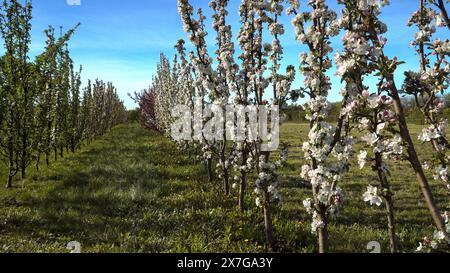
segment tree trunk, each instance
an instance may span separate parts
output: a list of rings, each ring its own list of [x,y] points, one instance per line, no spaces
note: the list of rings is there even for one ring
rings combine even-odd
[[[63,158],[64,156],[64,147],[62,144],[60,147],[60,158]]]
[[[318,229],[319,245],[319,253],[323,254],[329,252],[329,235],[327,227],[327,225],[326,223],[324,228],[322,228]]]
[[[6,183],[6,188],[11,189],[12,187],[13,176],[11,175],[9,175],[8,178],[7,185]]]
[[[317,230],[318,235],[319,247],[319,253],[324,254],[329,252],[329,239],[328,224],[328,220],[324,208],[321,208],[320,216],[320,220],[324,223],[324,227]]]
[[[386,197],[385,197],[387,205],[386,206],[386,210],[388,221],[388,225],[390,240],[390,247],[391,253],[397,253],[398,251],[398,241],[396,233],[395,223],[394,212],[394,206],[393,201],[391,196],[390,195]]]
[[[45,159],[46,157],[46,165],[49,166],[50,164],[49,158],[50,156],[49,152],[46,152]]]
[[[40,166],[40,162],[41,156],[39,152],[37,155],[36,162],[35,166],[37,171],[39,172]]]
[[[11,135],[8,140],[8,148],[9,166],[9,172],[8,181],[5,187],[9,189],[12,188],[13,176],[14,178],[13,172],[15,175],[14,161],[14,155],[13,142]]]
[[[273,228],[272,217],[270,208],[269,199],[270,197],[268,192],[266,190],[265,195],[264,215],[265,231],[267,244],[270,249],[273,247],[273,240],[274,242],[273,235]]]
[[[27,124],[29,116],[28,117],[29,106],[28,102],[29,96],[29,91],[27,87],[23,88],[24,94],[24,104],[25,108],[24,110],[25,112],[23,118],[22,116],[23,122],[22,135],[21,160],[20,165],[21,163],[21,178],[24,179],[26,178],[26,173],[28,154],[27,147],[28,149],[28,127],[27,129],[28,124]]]
[[[224,171],[224,186],[225,194],[227,197],[230,193],[229,178],[228,170],[226,171]]]
[[[385,174],[382,169],[383,162],[382,153],[376,153],[375,158],[377,169],[378,177],[381,185],[383,189],[388,192],[382,194],[386,202],[386,212],[388,225],[388,229],[390,242],[390,249],[392,253],[398,253],[398,242],[396,233],[394,213],[394,204],[392,196],[390,184]]]
[[[212,159],[210,158],[206,160],[206,166],[208,177],[208,181],[211,182],[213,181],[212,164]]]
[[[318,209],[320,213],[319,214],[320,220],[324,223],[324,227],[317,230],[318,239],[319,247],[319,253],[324,254],[324,253],[328,253],[329,249],[329,243],[328,222],[328,218],[326,212],[327,208],[326,207],[322,205],[318,205],[317,209]],[[318,199],[319,188],[314,186],[312,186],[314,201],[317,204],[319,204]],[[311,165],[312,169],[317,169],[318,167],[317,161],[313,158]]]
[[[21,177],[22,179],[26,179],[26,163],[22,158],[21,167]]]
[[[245,172],[241,172],[241,177],[239,193],[239,207],[241,212],[244,212],[246,208],[245,206],[245,202],[246,184],[246,174]]]
[[[194,158],[194,164],[196,165],[198,163],[197,160],[197,155],[199,154],[198,149],[198,147],[195,147]]]
[[[27,145],[28,141],[27,140],[27,136],[26,129],[24,129],[24,132],[22,138],[22,145],[21,149],[22,151],[20,159],[21,177],[23,179],[27,178],[26,177],[27,160],[28,154],[27,149]],[[26,126],[25,124],[24,126]]]
[[[244,212],[246,208],[245,207],[245,199],[247,183],[247,174],[245,171],[241,171],[241,179],[239,195],[239,207],[241,212]],[[242,154],[242,163],[243,165],[247,164],[248,155],[247,150],[248,149],[244,148]]]

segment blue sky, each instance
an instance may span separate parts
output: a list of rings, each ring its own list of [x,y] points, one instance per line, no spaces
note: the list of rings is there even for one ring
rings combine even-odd
[[[76,63],[83,65],[82,81],[97,78],[113,82],[118,89],[121,97],[126,103],[128,108],[135,108],[134,103],[127,96],[128,92],[138,91],[150,85],[152,76],[155,71],[160,52],[164,52],[171,58],[174,52],[172,47],[179,38],[188,38],[182,30],[182,25],[177,10],[177,0],[130,0],[122,1],[100,0],[81,0],[81,5],[77,6],[68,5],[67,0],[34,0],[33,38],[32,53],[37,54],[41,52],[44,45],[45,39],[43,32],[50,24],[56,27],[62,26],[67,29],[73,26],[78,22],[82,24],[71,41],[70,46],[71,53]],[[395,56],[409,64],[402,66],[397,76],[401,81],[403,71],[418,68],[417,58],[409,44],[413,37],[413,31],[406,26],[406,22],[412,12],[417,9],[417,1],[407,0],[392,0],[391,6],[384,8],[382,18],[389,27],[389,33],[387,37],[389,41],[387,53],[391,56]],[[292,26],[289,18],[284,18],[285,22],[286,32],[283,45],[285,49],[285,64],[292,64],[298,67],[298,55],[304,48],[296,43]],[[240,0],[231,0],[230,15],[234,33],[237,33],[238,25],[237,8]],[[334,87],[330,95],[331,100],[339,100],[339,79],[333,78]],[[210,15],[207,0],[195,0],[190,2],[196,7],[203,7],[206,13]],[[334,0],[328,3],[337,10],[337,5]],[[296,80],[296,85],[300,85],[300,80]],[[210,41],[213,47],[213,36]]]

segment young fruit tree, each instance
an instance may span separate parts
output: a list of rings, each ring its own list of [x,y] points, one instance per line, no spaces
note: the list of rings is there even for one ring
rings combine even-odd
[[[449,170],[450,158],[450,146],[446,134],[446,128],[448,124],[448,117],[444,114],[445,100],[444,95],[448,88],[450,81],[450,64],[447,62],[450,55],[450,40],[442,40],[436,37],[438,28],[449,30],[450,28],[446,9],[442,1],[432,1],[418,0],[419,10],[414,13],[408,22],[409,27],[415,26],[418,30],[411,44],[415,49],[419,57],[420,65],[419,72],[409,71],[405,73],[405,80],[401,91],[408,96],[412,96],[417,107],[423,116],[426,126],[419,136],[419,140],[424,143],[428,143],[435,153],[432,161],[423,163],[425,169],[432,172],[435,180],[445,183],[450,194],[450,174]],[[433,240],[424,240],[419,248],[422,251],[428,248],[437,248],[438,244],[442,244],[445,236],[441,231],[437,231],[434,236]],[[448,212],[442,215],[447,226],[447,232],[450,231]]]
[[[325,74],[332,66],[332,62],[329,56],[333,51],[330,39],[339,33],[339,26],[336,20],[337,16],[335,12],[329,9],[324,0],[308,1],[311,12],[298,13],[299,3],[293,1],[288,13],[296,15],[292,22],[295,28],[297,40],[306,45],[310,51],[301,54],[300,61],[300,72],[304,78],[304,86],[301,90],[303,96],[309,96],[309,100],[303,107],[306,114],[306,118],[310,123],[309,140],[302,145],[308,164],[302,167],[301,177],[311,184],[313,196],[303,201],[306,210],[312,217],[311,227],[313,234],[317,234],[319,239],[319,252],[323,253],[328,252],[329,244],[328,226],[332,218],[336,217],[343,202],[343,191],[338,185],[341,175],[349,169],[349,159],[352,153],[353,138],[347,135],[348,121],[347,113],[343,111],[335,127],[326,121],[330,108],[327,98],[331,85],[330,78]],[[343,95],[342,109],[348,108],[348,102],[352,92],[350,84],[342,91]]]
[[[54,133],[53,129],[55,124],[56,109],[57,80],[59,76],[58,64],[59,60],[58,56],[61,52],[61,48],[65,47],[67,52],[67,42],[79,25],[70,30],[65,34],[56,40],[54,33],[54,27],[49,27],[45,32],[47,37],[46,46],[46,51],[35,59],[35,81],[38,92],[36,96],[36,106],[35,115],[37,120],[35,125],[36,129],[36,133],[34,141],[35,161],[35,167],[39,170],[41,155],[44,154],[46,163],[48,166],[50,161],[50,154],[54,145]],[[79,81],[80,75],[77,73]],[[71,97],[76,100],[76,96]]]

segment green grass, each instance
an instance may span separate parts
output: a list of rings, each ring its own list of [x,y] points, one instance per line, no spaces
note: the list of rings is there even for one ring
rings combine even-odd
[[[31,170],[27,179],[15,181],[15,186],[11,191],[0,187],[0,252],[68,252],[66,246],[69,241],[81,242],[83,252],[265,252],[262,212],[253,206],[253,199],[250,195],[247,201],[253,207],[243,215],[237,211],[237,192],[233,192],[232,197],[224,198],[219,182],[208,183],[204,168],[164,138],[144,130],[137,125],[122,125],[91,145],[38,172]],[[283,205],[274,213],[274,225],[279,252],[317,252],[315,237],[310,232],[310,219],[301,205],[302,200],[310,195],[310,189],[299,180],[299,170],[303,162],[300,147],[308,128],[303,124],[284,124],[282,131],[282,140],[288,140],[291,146],[289,163],[282,171],[282,187]],[[341,185],[346,193],[346,201],[341,213],[330,228],[332,252],[366,252],[365,247],[369,241],[380,241],[384,252],[388,250],[388,244],[384,208],[372,208],[363,203],[361,196],[369,183],[377,184],[376,175],[369,170],[354,170],[343,179]],[[394,166],[392,181],[395,194],[401,249],[406,252],[413,251],[421,238],[433,234],[432,222],[412,172],[405,162]],[[444,186],[433,182],[433,189],[442,208],[449,203]],[[427,146],[418,145],[422,157],[430,157],[430,151]],[[412,130],[416,135],[420,128],[413,125]],[[0,169],[0,176],[5,179],[5,169]]]
[[[355,160],[352,165],[351,172],[344,176],[340,185],[344,191],[346,199],[340,215],[330,228],[331,240],[331,250],[335,252],[364,252],[369,241],[377,241],[381,243],[383,251],[389,251],[389,245],[385,212],[385,207],[370,207],[362,201],[362,194],[366,191],[367,185],[371,184],[375,186],[379,185],[377,175],[369,168],[359,169]],[[418,243],[423,237],[432,235],[434,229],[432,219],[429,213],[414,174],[408,162],[389,162],[392,174],[390,179],[394,193],[398,234],[400,242],[400,249],[405,252],[414,251]],[[296,216],[302,221],[310,222],[308,218],[298,203],[312,194],[308,188],[296,187],[299,169],[304,162],[302,161],[301,142],[305,140],[309,125],[289,123],[282,127],[282,140],[291,143],[289,166],[283,172],[285,181],[289,181],[283,188],[282,195],[286,197],[281,213],[290,212],[283,217],[290,219]],[[432,174],[428,173],[436,199],[442,209],[448,209],[449,199],[444,184],[436,181],[432,180]],[[416,147],[422,160],[431,159],[433,150],[428,146],[416,141]],[[422,127],[417,125],[408,125],[415,141]]]

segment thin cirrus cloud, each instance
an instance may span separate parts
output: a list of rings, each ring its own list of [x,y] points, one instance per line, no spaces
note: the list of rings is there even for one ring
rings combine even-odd
[[[80,22],[81,25],[70,42],[70,50],[77,65],[83,64],[83,79],[84,85],[88,80],[98,78],[107,81],[113,81],[121,97],[129,109],[136,106],[127,94],[148,87],[151,83],[152,76],[156,71],[156,66],[161,52],[170,57],[174,54],[173,46],[179,38],[186,38],[178,13],[176,0],[133,0],[121,1],[99,0],[82,0],[80,5],[69,5],[67,0],[34,0],[33,39],[31,50],[34,55],[41,53],[45,44],[44,29],[51,25],[56,27],[63,26],[66,30]],[[414,49],[408,46],[413,37],[415,30],[407,27],[406,23],[412,12],[417,9],[415,1],[407,0],[393,0],[391,5],[383,9],[382,19],[389,27],[389,32],[386,36],[389,40],[386,52],[391,57],[395,56],[409,64],[401,66],[396,76],[401,85],[404,71],[417,68],[418,64]],[[290,23],[291,19],[285,16],[281,19],[285,25],[286,33],[282,39],[285,50],[285,59],[282,65],[293,64],[298,67],[298,54],[306,49],[295,41],[294,30]],[[238,6],[240,1],[230,1],[230,16],[228,21],[232,24],[234,35],[239,29]],[[333,88],[329,95],[331,100],[339,100],[340,79],[332,76]],[[206,0],[191,0],[193,6],[202,8],[209,18],[211,13]],[[340,50],[340,36],[332,40],[336,50]],[[340,9],[335,0],[329,0],[330,6],[336,10]],[[207,40],[213,50],[214,37],[210,36]],[[295,89],[301,84],[302,80],[299,76],[295,83]],[[368,79],[369,85],[376,82],[372,79]],[[210,25],[212,21],[208,19],[206,23]],[[439,33],[446,37],[447,33]],[[332,70],[329,74],[333,76]]]

